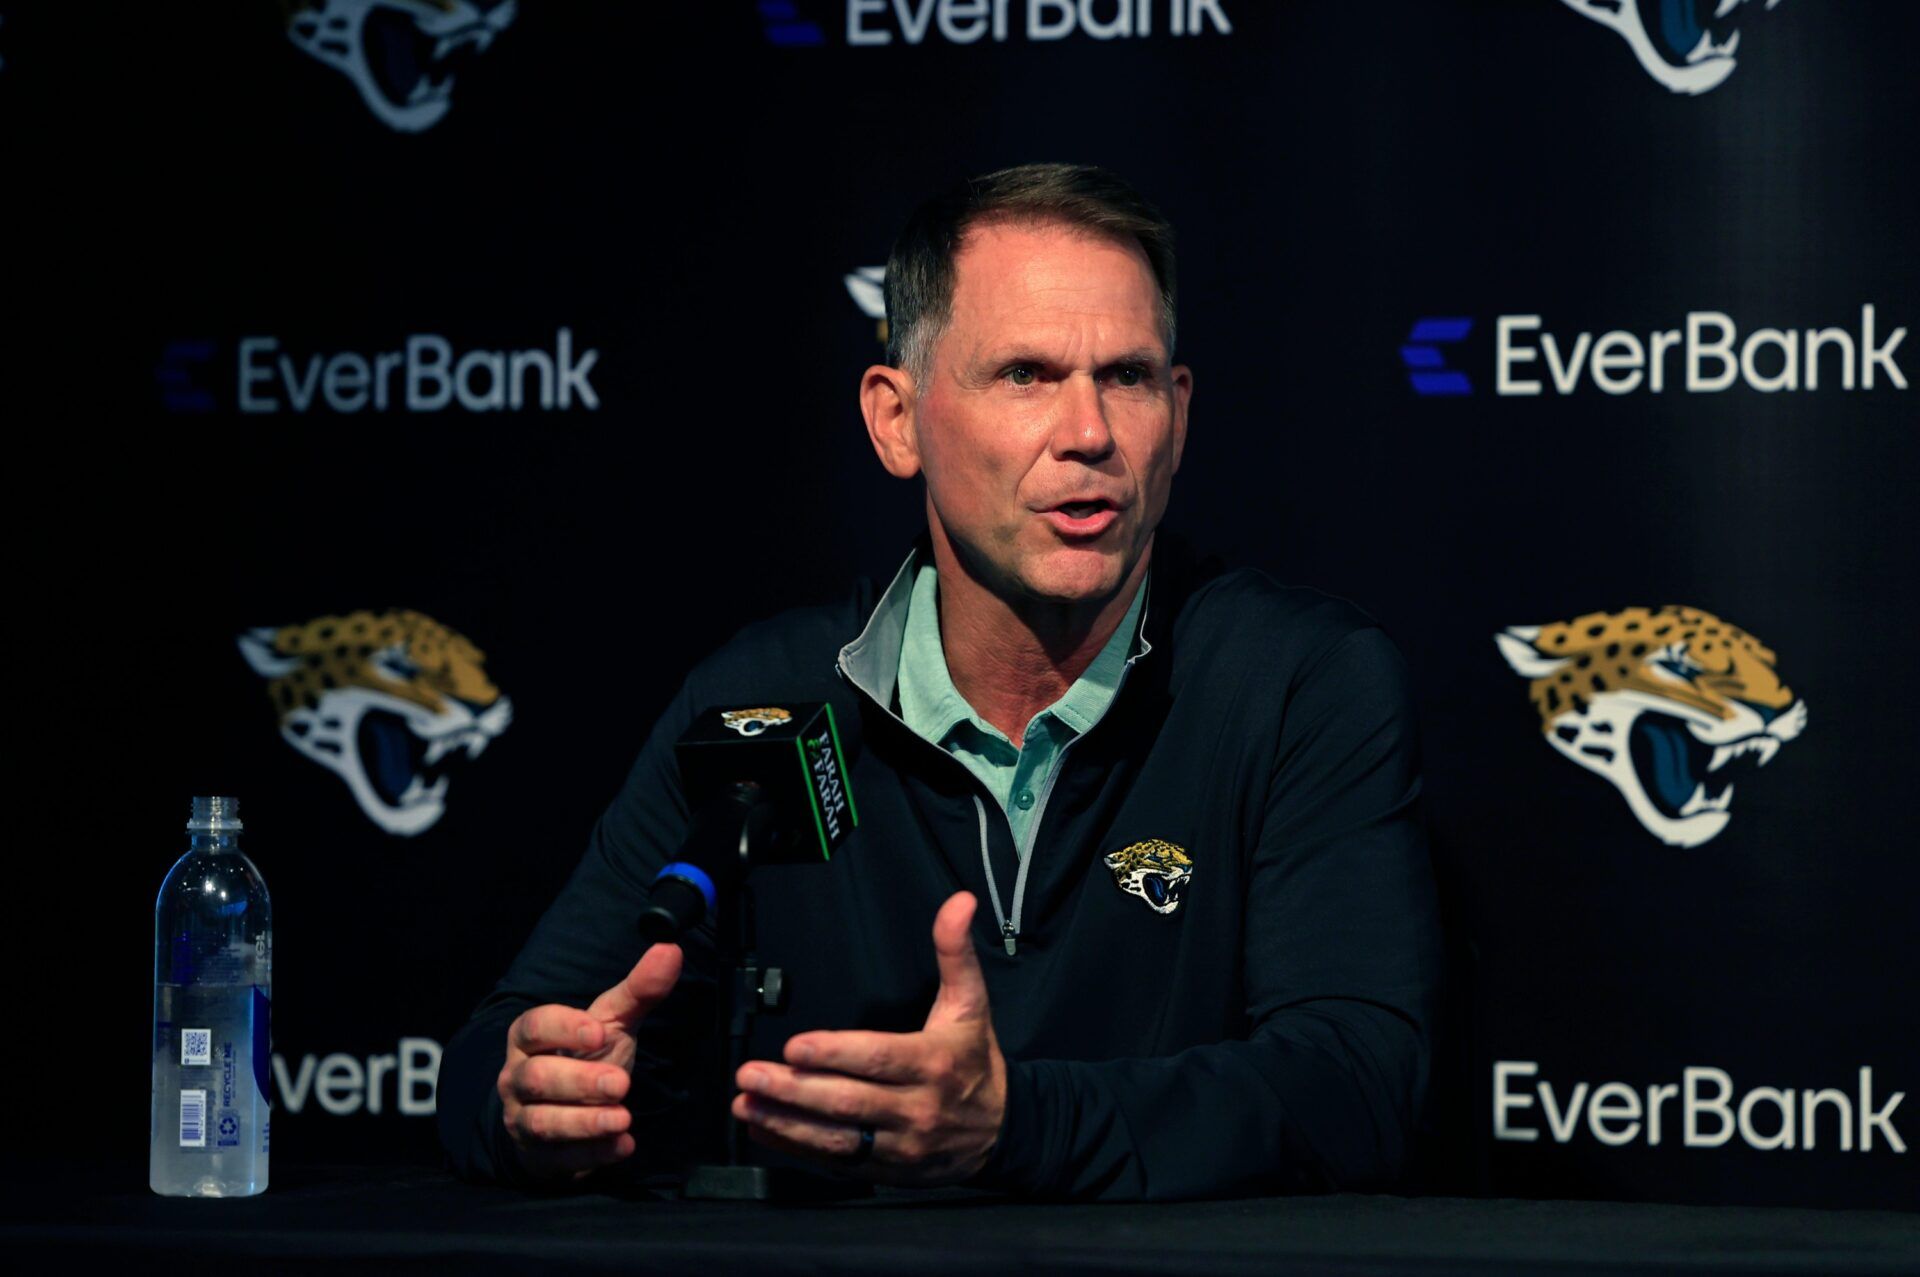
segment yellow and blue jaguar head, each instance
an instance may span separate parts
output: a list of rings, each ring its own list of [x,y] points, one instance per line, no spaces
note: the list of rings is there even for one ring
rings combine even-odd
[[[412,837],[433,826],[444,813],[450,768],[477,757],[511,723],[512,703],[487,679],[483,652],[463,635],[421,613],[408,609],[323,616],[302,624],[254,629],[238,637],[239,648],[253,670],[267,680],[283,738],[304,756],[342,777],[365,814],[388,833]]]
[[[1124,892],[1137,896],[1158,914],[1173,914],[1179,907],[1192,874],[1193,860],[1179,847],[1158,838],[1135,843],[1104,857],[1104,863],[1113,872],[1116,884]]]
[[[792,715],[787,709],[776,707],[755,707],[722,712],[722,724],[743,736],[756,736],[771,727],[784,726],[792,722]]]
[[[1493,637],[1512,670],[1526,679],[1546,740],[1564,757],[1614,784],[1645,829],[1672,846],[1696,847],[1719,834],[1729,822],[1736,780],[1772,761],[1783,745],[1796,739],[1807,724],[1807,706],[1778,676],[1776,654],[1751,634],[1697,608],[1672,606],[1593,613],[1548,625],[1511,627]]]

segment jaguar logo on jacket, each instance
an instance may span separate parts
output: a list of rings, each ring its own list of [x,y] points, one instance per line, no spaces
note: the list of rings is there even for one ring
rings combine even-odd
[[[1169,842],[1150,838],[1104,856],[1104,863],[1114,874],[1116,885],[1125,893],[1139,897],[1155,912],[1165,915],[1174,913],[1179,907],[1192,874],[1193,862],[1183,849]]]

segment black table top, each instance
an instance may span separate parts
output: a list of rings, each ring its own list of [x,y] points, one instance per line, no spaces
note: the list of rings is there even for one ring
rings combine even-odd
[[[12,1186],[0,1226],[0,1254],[64,1263],[139,1259],[141,1272],[189,1268],[205,1274],[235,1260],[259,1261],[254,1272],[337,1271],[350,1263],[374,1271],[516,1272],[752,1273],[1245,1273],[1282,1274],[1703,1272],[1708,1273],[1920,1273],[1920,1213],[1352,1195],[1146,1205],[1034,1205],[963,1191],[887,1192],[866,1200],[811,1206],[683,1202],[627,1191],[534,1196],[508,1189],[471,1186],[424,1167],[276,1167],[271,1188],[259,1197],[218,1201],[160,1198],[126,1175],[103,1178],[69,1170]]]

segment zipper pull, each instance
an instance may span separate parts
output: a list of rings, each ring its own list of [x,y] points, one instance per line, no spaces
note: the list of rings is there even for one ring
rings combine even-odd
[[[1009,957],[1016,956],[1016,932],[1012,921],[1007,921],[1002,924],[1002,931],[1005,948]]]

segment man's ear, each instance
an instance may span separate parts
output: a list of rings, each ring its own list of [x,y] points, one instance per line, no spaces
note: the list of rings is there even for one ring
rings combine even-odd
[[[884,468],[893,476],[905,479],[920,474],[921,462],[917,439],[915,413],[915,387],[912,379],[904,370],[884,365],[875,365],[866,370],[861,379],[860,402],[870,440]]]
[[[1173,394],[1173,471],[1177,473],[1183,455],[1187,432],[1189,408],[1194,385],[1191,369],[1184,365],[1174,365],[1170,372]]]

